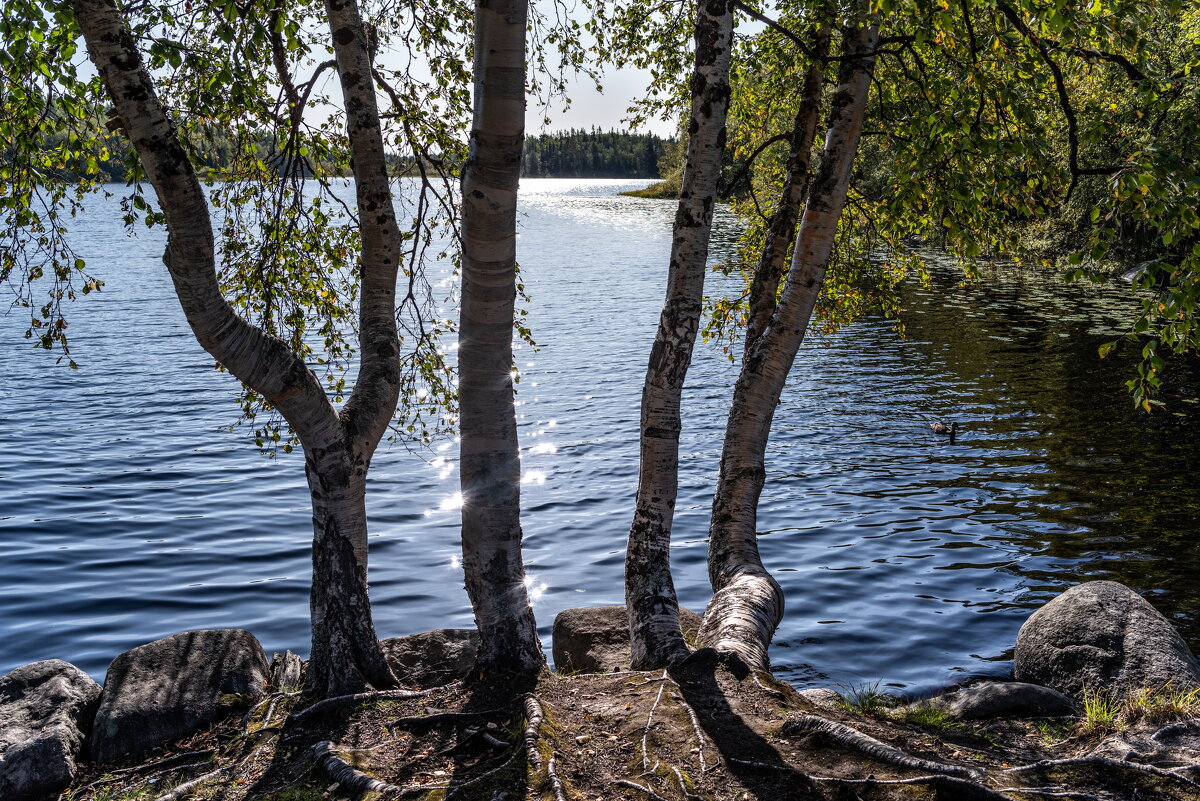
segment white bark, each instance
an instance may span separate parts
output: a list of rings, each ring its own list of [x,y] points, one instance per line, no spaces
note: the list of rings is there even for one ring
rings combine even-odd
[[[635,514],[630,530],[625,569],[626,595],[634,669],[656,669],[686,657],[688,651],[680,629],[677,600],[671,576],[669,552],[674,509],[677,496],[681,395],[698,329],[712,217],[721,170],[721,157],[725,142],[733,26],[733,0],[699,0],[695,31],[696,59],[692,82],[692,106],[688,132],[688,149],[670,259],[667,294],[647,370],[642,397],[640,433],[640,469]]]
[[[469,159],[463,175],[462,244],[462,284],[458,362],[460,385],[462,527],[463,567],[481,641],[476,670],[492,679],[504,674],[535,675],[545,664],[526,587],[521,551],[520,498],[520,467],[512,379],[512,338],[516,289],[516,203],[524,126],[525,40],[528,0],[477,0],[475,16],[475,95]]]
[[[784,275],[788,252],[795,240],[800,208],[808,186],[810,157],[819,122],[824,81],[824,60],[828,53],[831,24],[825,21],[813,35],[812,48],[813,58],[806,75],[801,94],[802,99],[794,120],[789,156],[781,194],[767,229],[763,250],[754,274],[748,301],[749,311],[744,340],[744,356],[765,329],[776,308],[779,285]]]
[[[761,563],[756,540],[756,510],[765,479],[765,452],[773,416],[789,372],[812,315],[832,250],[837,225],[845,202],[862,126],[878,34],[876,25],[852,31],[847,36],[838,88],[831,101],[830,119],[819,170],[813,178],[783,295],[767,326],[745,355],[729,414],[710,529],[709,576],[715,594],[705,613],[700,633],[700,643],[738,658],[754,669],[769,669],[768,646],[783,613],[783,596],[779,585]]]

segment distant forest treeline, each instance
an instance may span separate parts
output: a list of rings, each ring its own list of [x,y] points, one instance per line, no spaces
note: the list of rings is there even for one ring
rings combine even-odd
[[[601,178],[659,178],[659,160],[674,141],[654,135],[611,131],[603,132],[594,128],[590,131],[574,130],[527,137],[524,144],[522,177]],[[81,175],[94,175],[105,181],[124,182],[130,155],[127,142],[122,136],[104,136],[104,149],[99,153],[65,155],[59,171],[63,177],[75,178]],[[238,146],[219,133],[206,137],[202,145],[190,148],[196,166],[202,174],[220,175],[223,167],[231,163]],[[392,154],[387,159],[396,174],[416,174],[412,159]],[[260,157],[274,166],[272,141],[265,135],[257,147]],[[63,151],[63,137],[51,137],[46,146],[51,151]],[[326,174],[340,174],[341,170],[331,165],[318,165],[318,170]]]
[[[604,132],[594,128],[590,131],[577,130],[525,137],[522,170],[522,177],[605,178],[659,178],[658,162],[664,153],[669,141],[655,135],[612,131]]]

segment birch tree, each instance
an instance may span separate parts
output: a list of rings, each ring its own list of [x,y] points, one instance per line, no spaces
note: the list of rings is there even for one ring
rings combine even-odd
[[[460,378],[462,530],[463,563],[481,642],[475,671],[493,678],[513,674],[533,676],[545,665],[526,585],[521,552],[520,493],[520,463],[513,392],[512,338],[516,292],[516,203],[524,134],[527,0],[477,0],[475,15],[475,65],[474,116],[470,137],[470,154],[462,179],[462,285],[458,361]]]
[[[745,325],[742,365],[731,403],[710,524],[709,573],[714,595],[706,611],[698,641],[757,670],[769,667],[767,648],[784,609],[781,590],[759,557],[756,528],[770,426],[798,349],[814,321],[830,329],[868,313],[896,313],[895,288],[905,275],[923,268],[903,243],[913,235],[937,242],[964,261],[1020,251],[1020,227],[1071,209],[1071,198],[1086,190],[1099,206],[1090,213],[1091,231],[1066,261],[1093,265],[1113,246],[1120,230],[1158,231],[1166,288],[1145,302],[1131,337],[1143,343],[1143,363],[1130,385],[1146,410],[1167,350],[1186,351],[1194,346],[1195,219],[1166,199],[1197,182],[1194,161],[1181,151],[1192,138],[1167,120],[1195,120],[1196,52],[1178,44],[1198,28],[1194,11],[1177,4],[1154,10],[1134,2],[1094,5],[1085,12],[1057,0],[929,5],[901,0],[880,0],[833,8],[846,42],[837,56],[825,53],[818,33],[805,33],[819,10],[812,4],[776,4],[777,19],[742,2],[736,8],[766,26],[735,53],[736,139],[749,164],[751,194],[740,206],[750,219],[746,296],[714,305],[713,331],[724,325]],[[787,135],[771,129],[793,96],[800,54],[809,64],[798,112]],[[807,126],[821,113],[829,120],[816,169],[809,179]],[[839,67],[838,86],[827,98],[818,90],[818,65]],[[779,178],[774,214],[764,216],[757,195],[770,180]],[[637,40],[666,69],[676,66],[669,46]],[[658,567],[628,563],[648,576],[668,569],[665,544],[651,555]],[[630,610],[647,594],[644,580],[626,577]],[[785,168],[773,168],[773,144],[789,142]],[[870,161],[859,158],[866,120],[871,126]],[[678,648],[660,647],[659,664],[679,658]],[[652,97],[646,107],[661,110],[664,101]],[[630,552],[649,552],[631,537]],[[797,234],[795,209],[805,195]],[[1115,90],[1129,106],[1110,102]]]
[[[837,89],[830,101],[829,121],[819,167],[810,184],[784,292],[764,328],[749,341],[730,406],[709,533],[709,577],[715,594],[706,609],[698,642],[737,657],[752,669],[770,669],[767,647],[783,615],[784,598],[781,588],[763,565],[757,547],[757,507],[765,480],[765,453],[774,414],[800,344],[808,328],[833,247],[838,224],[845,203],[864,118],[878,34],[877,24],[847,30]],[[768,239],[769,249],[778,246]]]
[[[678,607],[669,564],[670,539],[677,493],[682,391],[700,322],[711,225],[721,169],[729,95],[729,73],[733,34],[733,0],[700,0],[694,30],[695,64],[691,82],[691,109],[686,160],[673,235],[667,282],[667,294],[648,364],[641,402],[639,480],[634,518],[629,534],[625,570],[626,593],[634,669],[656,669],[688,655],[679,624]]]
[[[94,187],[86,171],[114,142],[94,127],[98,102],[111,104],[109,127],[131,145],[130,177],[149,183],[157,203],[143,197],[136,182],[126,205],[128,220],[166,227],[168,244],[163,259],[196,341],[247,387],[246,409],[277,412],[303,450],[313,513],[312,644],[305,692],[315,697],[397,686],[376,636],[368,595],[365,481],[376,448],[392,422],[401,390],[445,380],[433,350],[435,323],[420,304],[419,262],[430,233],[421,212],[415,227],[402,232],[395,211],[376,89],[379,29],[365,22],[355,0],[331,0],[324,8],[324,35],[275,2],[248,10],[235,4],[176,9],[146,5],[136,16],[105,0],[82,0],[50,9],[17,0],[6,5],[4,79],[6,157],[3,202],[9,234],[2,265],[4,276],[23,288],[17,303],[31,307],[32,287],[52,270],[49,300],[31,316],[31,331],[43,347],[67,350],[62,305],[82,280],[84,293],[100,287],[70,249],[66,219]],[[215,120],[250,135],[227,167],[229,183],[205,191],[194,166],[198,145]],[[305,121],[305,107],[322,72],[335,71],[342,109],[327,124]],[[327,181],[306,184],[325,158],[342,159],[354,178],[354,205],[336,212],[340,200]],[[348,363],[356,355],[358,375],[340,408],[334,405],[345,387],[336,364],[320,375],[321,364]],[[420,123],[394,91],[389,115],[414,137]],[[81,78],[72,57],[80,34],[98,79]],[[398,320],[404,320],[410,344],[429,361],[415,367],[402,353]],[[278,150],[268,163],[255,152],[264,136]],[[427,105],[454,98],[434,89],[421,99]],[[425,138],[413,155],[417,161],[438,143]],[[73,163],[84,176],[74,185],[63,174]],[[47,146],[49,134],[64,134],[61,152]],[[307,81],[296,80],[295,71],[307,63],[313,72]],[[230,43],[239,57],[230,59],[213,41]],[[334,58],[318,63],[307,56],[322,48]],[[325,352],[313,353],[312,336],[324,337]],[[438,47],[453,29],[442,17]],[[396,294],[403,258],[406,295]],[[213,220],[213,206],[226,209],[224,222]],[[176,104],[163,102],[159,80]],[[193,39],[167,38],[178,31]]]

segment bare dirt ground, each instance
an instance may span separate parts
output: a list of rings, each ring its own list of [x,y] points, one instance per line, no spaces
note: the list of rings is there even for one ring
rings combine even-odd
[[[426,801],[700,801],[879,801],[883,799],[1142,801],[1200,801],[1200,789],[1187,765],[1165,768],[1097,754],[1105,733],[1082,733],[1073,720],[1014,720],[975,724],[936,721],[923,725],[814,705],[767,674],[735,676],[715,659],[696,658],[671,671],[562,676],[546,672],[532,688],[471,686],[460,683],[429,691],[380,693],[345,699],[296,713],[297,695],[274,694],[249,708],[244,703],[221,724],[144,761],[126,766],[93,766],[59,801],[180,801],[189,798],[217,801],[308,801],[410,798]],[[1142,734],[1162,730],[1163,720]]]

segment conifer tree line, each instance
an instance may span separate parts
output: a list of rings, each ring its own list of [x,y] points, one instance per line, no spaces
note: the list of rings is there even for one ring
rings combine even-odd
[[[659,178],[659,161],[663,156],[670,141],[655,135],[612,130],[605,132],[594,127],[589,131],[578,129],[526,137],[522,157],[522,177],[599,178]]]

